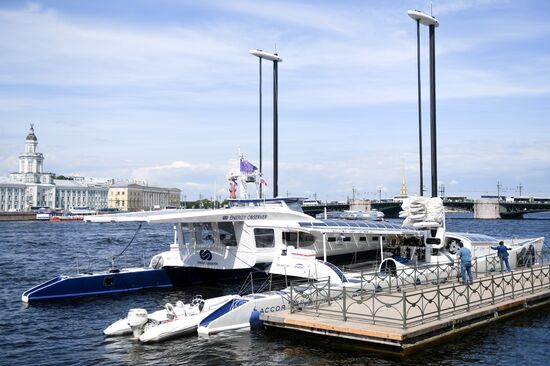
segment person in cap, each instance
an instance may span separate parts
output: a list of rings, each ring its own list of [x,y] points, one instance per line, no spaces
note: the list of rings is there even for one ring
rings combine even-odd
[[[504,265],[506,266],[507,272],[511,271],[508,259],[509,255],[508,251],[512,249],[510,249],[505,246],[503,241],[500,241],[498,246],[495,247],[491,246],[491,249],[497,250],[497,254],[500,260],[501,272],[504,272]]]
[[[460,259],[462,281],[463,285],[466,285],[466,272],[469,278],[469,283],[472,284],[473,280],[471,259],[471,252],[467,247],[466,249],[461,241],[458,244],[459,248],[456,254],[459,261]]]

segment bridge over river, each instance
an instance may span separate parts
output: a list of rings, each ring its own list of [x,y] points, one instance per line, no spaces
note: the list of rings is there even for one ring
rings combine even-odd
[[[540,212],[550,211],[550,201],[546,202],[516,202],[498,201],[494,199],[462,200],[449,200],[443,199],[444,206],[451,210],[474,212],[474,217],[482,219],[522,219],[525,214]],[[401,209],[401,202],[397,201],[377,201],[361,200],[350,203],[328,203],[316,205],[309,205],[303,207],[304,212],[312,216],[324,212],[326,207],[327,212],[348,210],[367,211],[375,209],[384,213],[387,218],[397,218]]]

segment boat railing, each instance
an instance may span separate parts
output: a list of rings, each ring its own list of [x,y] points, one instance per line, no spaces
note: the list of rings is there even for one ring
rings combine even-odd
[[[283,276],[276,275],[270,274],[266,277],[264,273],[257,273],[254,276],[254,272],[250,272],[241,286],[238,292],[240,296],[248,294],[260,293],[268,291],[282,289],[288,287],[288,283],[287,279]]]
[[[343,286],[327,282],[320,284],[310,284],[305,288],[303,282],[292,282],[290,288],[291,299],[290,308],[291,313],[300,311],[317,315],[381,325],[387,325],[403,329],[452,316],[457,313],[470,311],[477,308],[516,298],[522,295],[550,287],[550,267],[547,251],[537,251],[532,261],[515,267],[512,272],[501,272],[498,256],[494,265],[499,271],[487,271],[480,259],[476,263],[481,272],[475,272],[473,284],[465,285],[459,282],[460,263],[455,263],[453,272],[444,272],[441,266],[430,266],[425,275],[436,273],[453,276],[436,278],[427,285],[416,283],[404,283],[394,275],[387,275],[386,287],[376,282],[374,274],[362,274],[359,286]],[[419,276],[421,272],[417,267],[415,272],[404,273],[410,277]],[[518,261],[517,254],[511,253],[510,262]]]

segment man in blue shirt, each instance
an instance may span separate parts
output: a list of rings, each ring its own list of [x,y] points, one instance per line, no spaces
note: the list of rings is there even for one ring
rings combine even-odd
[[[472,284],[473,282],[473,278],[471,266],[471,253],[469,249],[464,247],[462,242],[458,242],[459,248],[456,254],[461,264],[461,269],[462,283],[466,286],[466,272],[468,273],[469,279],[469,283]]]
[[[500,261],[501,271],[502,272],[504,272],[504,265],[505,263],[508,272],[510,272],[511,271],[508,259],[509,256],[508,251],[512,249],[510,249],[505,246],[503,241],[500,241],[498,246],[490,248],[498,251],[497,252]]]

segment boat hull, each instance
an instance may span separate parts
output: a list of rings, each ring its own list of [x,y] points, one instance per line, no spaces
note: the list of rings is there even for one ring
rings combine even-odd
[[[246,278],[252,272],[255,279],[260,279],[268,276],[267,272],[271,262],[267,263],[257,263],[254,267],[237,269],[228,269],[193,267],[173,266],[167,266],[163,267],[166,271],[173,285],[180,287],[203,284],[210,284],[220,282],[239,282]],[[353,253],[346,253],[337,255],[327,256],[328,261],[337,265],[346,265],[376,258],[377,250],[370,250]]]
[[[38,285],[24,292],[22,296],[22,301],[27,303],[39,301],[46,301],[79,297],[90,296],[104,295],[129,292],[150,288],[160,288],[173,287],[169,277],[164,269],[140,268],[133,269],[122,270],[119,272],[105,272],[89,274],[79,274],[75,276],[59,276],[53,279]]]

